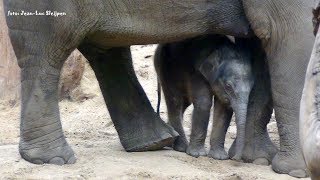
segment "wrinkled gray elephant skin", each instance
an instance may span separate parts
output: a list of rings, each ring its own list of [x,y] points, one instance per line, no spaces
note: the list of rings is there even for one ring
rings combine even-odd
[[[307,66],[309,61],[314,39],[312,32],[312,22],[311,24],[313,0],[292,0],[288,1],[282,0],[242,0],[246,15],[256,36],[262,41],[263,47],[266,53],[266,60],[270,73],[271,93],[268,88],[263,88],[265,81],[258,80],[254,86],[250,96],[247,119],[246,143],[243,152],[242,159],[247,162],[252,162],[260,164],[265,164],[271,161],[273,170],[279,173],[283,173],[298,177],[307,177],[306,166],[303,160],[299,136],[299,117],[300,103]],[[280,148],[278,152],[273,144],[272,144],[268,135],[266,126],[270,118],[272,104],[274,108],[280,139]],[[234,145],[229,149],[229,155],[234,153]]]
[[[209,33],[245,36],[249,34],[249,25],[246,19],[241,2],[237,0],[188,0],[183,1],[155,0],[140,0],[130,1],[124,0],[96,1],[74,0],[4,0],[7,24],[8,24],[11,41],[21,69],[22,97],[20,151],[21,156],[28,161],[37,164],[47,163],[60,164],[72,163],[76,161],[73,151],[67,143],[61,126],[57,91],[59,77],[63,63],[72,51],[78,48],[89,61],[96,75],[113,122],[120,138],[122,144],[126,151],[136,151],[155,150],[171,144],[178,135],[171,127],[167,125],[157,116],[138,81],[132,66],[132,60],[129,46],[135,44],[145,44],[175,41]],[[22,10],[26,12],[46,12],[47,10],[65,12],[65,16],[56,17],[50,16],[7,16],[13,12],[20,13]]]
[[[180,135],[176,140],[173,147],[175,150],[185,152],[190,155],[196,157],[207,155],[204,144],[207,133],[210,111],[212,104],[212,97],[214,94],[214,116],[212,132],[210,142],[212,146],[208,155],[216,159],[230,159],[224,148],[225,135],[229,126],[232,115],[234,110],[236,116],[237,134],[236,155],[231,159],[241,160],[242,153],[245,137],[245,129],[247,109],[250,92],[254,82],[251,67],[251,57],[242,47],[234,45],[226,36],[212,35],[207,35],[174,43],[162,44],[157,48],[154,61],[157,74],[164,93],[168,111],[169,123]],[[184,111],[191,103],[194,107],[192,121],[192,128],[190,138],[189,146],[182,125]]]
[[[23,158],[35,163],[52,163],[61,164],[74,162],[74,154],[65,139],[61,127],[57,95],[58,79],[63,62],[72,51],[78,47],[91,63],[100,84],[108,108],[122,144],[127,151],[140,151],[160,148],[172,143],[177,134],[157,117],[152,108],[133,71],[129,45],[134,44],[161,43],[180,40],[202,34],[209,33],[236,35],[244,35],[248,33],[247,27],[240,3],[235,0],[199,0],[177,1],[140,0],[134,1],[119,0],[115,1],[53,0],[4,0],[5,11],[39,11],[54,10],[68,13],[60,18],[48,16],[6,16],[11,40],[22,71],[22,96],[20,152]],[[300,102],[307,67],[314,41],[312,33],[311,12],[314,0],[242,0],[244,11],[254,32],[263,43],[267,62],[270,71],[271,93],[264,81],[259,81],[254,86],[250,96],[247,117],[246,143],[241,158],[247,162],[255,162],[272,161],[272,167],[276,172],[289,174],[298,177],[306,177],[306,167],[302,156],[298,130]],[[280,150],[275,154],[276,150],[268,135],[266,127],[271,115],[271,101],[274,106],[280,138]],[[235,152],[233,145],[228,154]]]

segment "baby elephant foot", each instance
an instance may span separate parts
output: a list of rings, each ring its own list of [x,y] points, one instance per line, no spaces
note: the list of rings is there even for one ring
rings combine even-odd
[[[76,161],[73,150],[71,148],[65,140],[63,137],[60,141],[61,142],[56,142],[55,141],[54,146],[52,142],[47,144],[34,144],[20,143],[19,152],[23,159],[32,163],[37,164],[45,164],[43,163],[50,164],[60,165],[69,164],[74,164]]]
[[[210,157],[214,159],[221,160],[225,160],[229,159],[229,155],[228,154],[225,150],[224,148],[213,148],[215,149],[211,149],[208,154],[208,157]]]
[[[196,158],[200,156],[206,156],[207,154],[205,148],[202,146],[203,147],[199,146],[201,147],[195,146],[197,147],[189,146],[188,147],[186,153],[191,156],[196,157]]]

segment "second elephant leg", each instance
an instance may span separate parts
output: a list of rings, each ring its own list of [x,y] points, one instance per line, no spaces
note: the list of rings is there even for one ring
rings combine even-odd
[[[280,150],[275,156],[272,161],[272,166],[273,170],[279,173],[285,173],[295,177],[307,177],[306,166],[302,154],[299,135],[299,118],[300,102],[305,78],[306,68],[309,58],[309,49],[297,49],[290,49],[281,53],[273,59],[268,60],[270,68],[272,70],[271,77],[273,102],[277,124],[280,140]],[[304,45],[308,48],[309,44]],[[295,52],[299,50],[299,54]],[[290,52],[290,55],[286,53]]]
[[[138,151],[155,150],[160,149],[166,146],[171,146],[175,138],[178,134],[176,132],[157,116],[152,107],[135,74],[132,63],[131,53],[129,47],[113,48],[107,50],[95,48],[90,45],[82,45],[79,49],[89,61],[95,73],[101,88],[105,101],[113,122],[118,133],[121,143],[126,151]]]
[[[264,60],[262,59],[256,59],[253,64],[254,74],[256,79],[250,97],[248,107],[247,121],[246,126],[246,138],[245,145],[243,150],[242,159],[246,162],[252,162],[256,164],[264,165],[268,165],[270,163],[277,152],[277,149],[270,139],[267,129],[267,124],[269,123],[272,113],[272,102],[270,84],[270,79],[268,69]],[[233,156],[235,153],[235,140],[229,150],[229,156]]]
[[[228,108],[224,105],[216,98],[215,97],[214,110],[214,116],[213,120],[211,136],[210,143],[211,147],[208,156],[213,158],[215,159],[224,160],[229,159],[228,153],[225,150],[224,146],[225,142],[225,138],[228,127],[229,127],[233,112],[232,109]]]
[[[186,151],[188,144],[183,126],[183,113],[187,106],[184,106],[184,99],[178,95],[174,95],[174,94],[169,92],[171,91],[167,89],[166,86],[163,86],[163,91],[165,95],[168,113],[168,121],[169,123],[174,129],[176,131],[179,133],[179,137],[177,137],[173,145],[173,149],[180,152],[186,152]]]
[[[61,67],[56,68],[47,62],[53,59],[46,56],[36,56],[30,55],[25,61],[27,62],[22,69],[21,74],[22,102],[21,117],[20,138],[19,151],[22,157],[26,160],[33,163],[38,164],[46,163],[63,165],[64,164],[70,164],[76,161],[73,150],[71,148],[68,144],[63,133],[62,126],[60,120],[60,115],[58,103],[58,85]],[[67,53],[65,56],[57,57],[57,61],[63,62],[67,57]],[[40,64],[39,67],[36,63]]]
[[[45,32],[19,29],[19,31],[11,29],[10,35],[18,62],[21,69],[21,99],[22,103],[21,108],[20,136],[19,149],[22,158],[32,163],[39,164],[45,163],[61,165],[74,163],[76,160],[74,152],[69,145],[64,135],[60,119],[58,96],[58,86],[61,69],[64,62],[75,47],[80,38],[77,36],[71,36],[68,32],[63,35],[73,40],[67,42],[60,34],[55,38],[48,38],[53,37]],[[50,33],[58,35],[55,31]]]
[[[206,82],[200,78],[196,78],[194,77],[191,84],[192,84],[192,100],[194,107],[192,118],[192,126],[189,145],[187,149],[187,154],[188,154],[195,157],[203,156],[207,155],[204,145],[207,134],[208,125],[210,114],[210,110],[212,106],[212,94]]]

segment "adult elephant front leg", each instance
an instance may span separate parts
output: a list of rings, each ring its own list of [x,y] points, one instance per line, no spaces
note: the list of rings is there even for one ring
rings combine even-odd
[[[19,65],[21,68],[21,77],[22,99],[21,116],[20,139],[19,150],[22,157],[26,160],[33,163],[38,164],[48,163],[53,164],[70,164],[76,161],[73,150],[69,146],[64,136],[60,120],[60,116],[58,102],[58,84],[61,70],[63,63],[71,52],[71,48],[63,49],[67,46],[60,46],[54,39],[52,45],[48,46],[42,43],[44,39],[49,38],[44,36],[40,33],[32,35],[30,32],[10,30],[10,34],[14,49],[16,53]],[[26,39],[31,41],[24,42]]]
[[[272,0],[268,1],[252,0],[243,0],[244,8],[247,16],[255,33],[263,42],[267,57],[267,60],[270,72],[272,96],[280,139],[280,150],[275,156],[272,161],[272,166],[273,170],[279,173],[284,173],[298,177],[303,177],[307,176],[305,163],[302,156],[299,138],[299,114],[300,102],[304,81],[305,73],[310,56],[314,39],[312,32],[312,23],[310,22],[311,16],[310,9],[312,8],[313,0],[306,0],[278,1]]]
[[[279,52],[277,56],[268,60],[271,71],[272,93],[276,119],[280,138],[280,151],[277,153],[272,162],[272,168],[279,173],[287,173],[290,175],[297,177],[304,177],[307,175],[305,170],[306,168],[301,152],[299,136],[299,117],[300,101],[303,87],[306,68],[308,62],[305,58],[309,58],[309,56],[302,57],[301,54],[291,53],[295,51],[293,50]],[[308,53],[310,50],[305,49]],[[294,42],[290,42],[292,45]]]
[[[68,144],[63,133],[60,117],[58,102],[58,85],[61,69],[66,59],[77,46],[84,36],[90,25],[89,21],[83,21],[83,25],[73,21],[73,15],[54,18],[47,16],[6,16],[6,20],[9,30],[10,39],[21,70],[21,96],[22,96],[19,150],[22,157],[27,161],[38,164],[46,163],[57,164],[61,165],[74,163],[76,159],[73,151]],[[5,11],[18,12],[22,10],[30,12],[41,11],[45,11],[52,8],[60,12],[65,12],[69,11],[70,14],[76,14],[69,1],[62,4],[64,6],[58,6],[62,2],[54,1],[43,1],[35,3],[25,0],[13,1],[15,0],[5,0],[4,5]]]
[[[20,142],[19,151],[22,157],[28,161],[37,164],[47,163],[60,165],[74,163],[76,159],[75,159],[73,150],[69,146],[64,136],[60,120],[57,90],[60,74],[60,68],[57,69],[49,65],[45,59],[49,57],[41,56],[28,56],[30,57],[29,61],[41,61],[40,66],[22,68],[22,75],[21,86],[23,90],[22,93],[22,98]]]
[[[98,80],[111,117],[120,138],[121,143],[126,151],[137,151],[154,150],[159,149],[165,146],[171,146],[175,138],[178,134],[172,128],[165,124],[154,111],[146,95],[138,81],[133,68],[130,48],[128,47],[113,48],[106,50],[97,49],[90,45],[81,45],[80,50],[88,59],[95,73]]]

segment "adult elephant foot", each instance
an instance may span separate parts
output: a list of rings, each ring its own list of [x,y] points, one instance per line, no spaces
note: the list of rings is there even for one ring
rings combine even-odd
[[[278,151],[276,147],[271,141],[267,132],[264,133],[258,136],[254,136],[250,138],[252,139],[247,139],[245,146],[242,153],[242,159],[244,162],[253,163],[259,165],[269,165],[274,157]],[[232,157],[235,155],[235,140],[229,150],[229,156]]]
[[[278,152],[272,161],[272,169],[276,172],[282,174],[288,174],[291,176],[301,178],[307,177],[308,175],[306,171],[306,167],[300,152],[294,155],[286,152]]]
[[[171,146],[178,135],[173,128],[167,125],[154,111],[146,95],[138,81],[133,68],[130,48],[126,47],[105,49],[99,48],[91,44],[82,44],[79,49],[89,61],[95,73],[100,85],[100,87],[113,122],[120,138],[121,143],[126,151],[138,151],[157,150],[167,146]]]
[[[135,119],[130,119],[137,122],[137,124],[141,124],[135,126],[133,125],[121,130],[123,132],[118,131],[121,142],[126,151],[130,152],[141,151],[158,150],[164,147],[168,146],[172,146],[175,139],[178,135],[171,127],[167,125],[158,117],[152,113],[147,113],[139,115],[142,116]],[[148,123],[149,121],[153,121],[152,123]]]
[[[20,145],[19,151],[22,157],[23,158],[28,161],[35,164],[42,164],[46,163],[59,165],[68,164],[72,164],[76,162],[76,157],[75,159],[74,153],[70,146],[68,144],[64,137],[52,141],[45,144],[37,143],[34,142],[34,140],[27,143],[25,142],[21,142]]]

